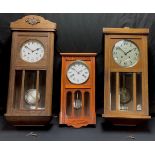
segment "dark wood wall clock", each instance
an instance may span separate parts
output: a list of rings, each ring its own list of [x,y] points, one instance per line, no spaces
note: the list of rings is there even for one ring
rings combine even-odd
[[[96,53],[61,53],[62,58],[62,62],[61,83],[61,101],[60,120],[60,124],[65,124],[69,126],[72,126],[76,128],[81,128],[79,127],[85,126],[89,124],[96,124],[95,107],[95,59]]]
[[[104,112],[103,117],[109,120],[111,120],[113,124],[131,125],[135,125],[145,120],[150,119],[149,113],[148,92],[148,69],[147,54],[148,46],[147,40],[149,29],[145,29],[139,28],[136,29],[132,28],[102,28],[105,35],[105,60],[104,83]]]
[[[52,113],[52,89],[53,67],[54,45],[54,32],[56,29],[56,24],[45,19],[39,16],[30,15],[22,18],[14,22],[12,22],[10,26],[12,31],[12,45],[11,56],[10,75],[8,96],[7,111],[5,115],[7,121],[8,121],[14,125],[46,125],[50,121]]]

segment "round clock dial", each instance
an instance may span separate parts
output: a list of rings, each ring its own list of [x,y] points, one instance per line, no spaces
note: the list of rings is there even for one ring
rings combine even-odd
[[[89,70],[86,64],[82,61],[76,61],[72,63],[69,67],[67,71],[67,76],[70,82],[74,84],[81,84],[87,81],[89,77]]]
[[[136,44],[131,41],[127,40],[120,40],[122,41],[118,41],[115,45],[113,49],[113,58],[115,62],[119,65],[123,67],[132,67],[137,64],[137,63],[139,59],[140,52],[139,49]]]
[[[34,63],[39,61],[43,58],[44,54],[44,48],[43,46],[39,41],[35,40],[30,40],[26,42],[22,45],[20,52],[21,59],[27,62]]]
[[[26,103],[30,105],[30,106],[34,106],[36,103],[38,98],[38,102],[40,99],[40,94],[38,90],[38,94],[36,89],[30,89],[26,91],[25,95],[25,99]]]

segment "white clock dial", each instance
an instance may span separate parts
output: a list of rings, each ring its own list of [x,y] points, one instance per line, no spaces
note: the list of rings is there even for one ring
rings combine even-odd
[[[43,58],[44,54],[44,48],[43,46],[39,41],[35,40],[30,40],[26,42],[22,45],[20,52],[21,59],[27,62],[34,63],[39,61]]]
[[[140,53],[139,49],[136,44],[131,41],[127,40],[120,40],[122,41],[118,41],[115,45],[113,49],[113,58],[115,62],[119,65],[123,67],[132,67],[136,65],[139,59]]]
[[[81,84],[87,81],[89,77],[89,70],[87,66],[84,62],[80,61],[76,61],[72,63],[69,67],[67,71],[67,76],[70,82],[74,84]]]

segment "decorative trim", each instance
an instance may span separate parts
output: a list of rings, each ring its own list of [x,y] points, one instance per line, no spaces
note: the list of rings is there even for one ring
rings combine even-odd
[[[65,57],[66,61],[74,61],[78,59],[84,61],[90,61],[91,60],[90,57]]]
[[[31,25],[35,25],[41,22],[40,21],[38,18],[33,17],[31,18],[27,18],[26,17],[25,22]]]
[[[33,31],[49,31],[47,32],[51,31],[52,32],[56,30],[56,23],[52,22],[48,20],[45,20],[43,17],[34,15],[27,15],[29,16],[25,16],[13,22],[11,22],[10,27],[13,30],[20,30],[24,31],[24,30],[28,31],[32,30]]]
[[[73,126],[75,128],[79,128],[83,126],[86,126],[90,123],[88,121],[80,119],[76,120],[78,119],[68,119],[66,124],[69,126]]]

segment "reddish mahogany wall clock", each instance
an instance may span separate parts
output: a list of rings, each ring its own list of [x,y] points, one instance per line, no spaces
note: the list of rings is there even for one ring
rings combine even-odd
[[[61,101],[60,120],[60,124],[67,124],[68,126],[72,126],[76,128],[81,128],[79,127],[85,126],[89,124],[95,124],[96,122],[95,109],[95,58],[96,54],[94,53],[61,53],[62,59],[61,90]]]

